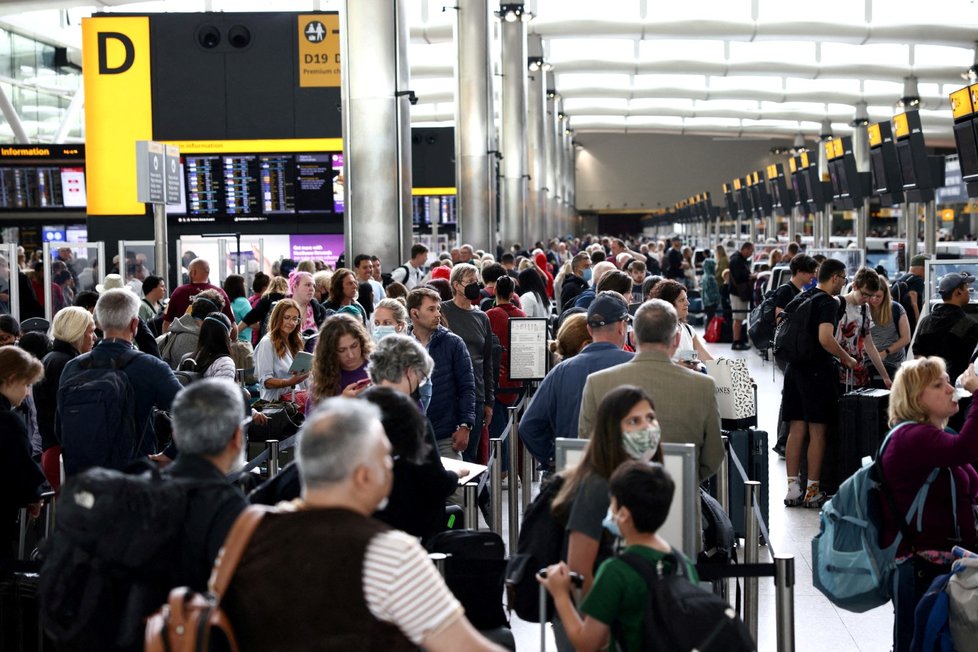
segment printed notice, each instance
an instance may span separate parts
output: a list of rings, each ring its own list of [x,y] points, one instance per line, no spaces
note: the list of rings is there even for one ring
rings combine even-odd
[[[509,348],[509,380],[542,380],[547,373],[547,319],[539,318],[514,318],[509,320],[510,337]]]

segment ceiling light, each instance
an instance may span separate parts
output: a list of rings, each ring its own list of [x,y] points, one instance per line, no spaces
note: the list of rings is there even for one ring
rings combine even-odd
[[[495,14],[506,22],[515,22],[523,19],[525,14],[524,5],[522,4],[512,3],[514,4],[501,4],[499,11]]]
[[[531,57],[528,57],[528,70],[531,72],[536,72],[544,67],[544,62],[543,57],[535,56]]]

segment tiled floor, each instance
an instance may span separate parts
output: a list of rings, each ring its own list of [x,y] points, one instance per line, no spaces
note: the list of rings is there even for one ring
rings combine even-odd
[[[795,598],[795,649],[801,652],[885,652],[891,649],[892,608],[888,605],[864,614],[856,614],[837,609],[811,585],[811,539],[819,531],[818,511],[783,507],[781,500],[786,489],[784,461],[771,451],[769,463],[770,493],[770,519],[769,528],[775,552],[794,555],[796,575]],[[771,433],[770,447],[774,442],[782,381],[780,372],[772,372],[772,365],[763,361],[753,352],[731,352],[728,345],[706,345],[718,357],[744,357],[758,386],[759,428]],[[759,583],[758,651],[773,652],[777,649],[773,578],[762,578]],[[521,621],[514,616],[512,626],[519,650],[538,650],[540,646],[540,629],[538,625]],[[762,562],[770,561],[770,552],[762,547],[760,557]],[[554,650],[552,635],[547,633],[547,650]]]

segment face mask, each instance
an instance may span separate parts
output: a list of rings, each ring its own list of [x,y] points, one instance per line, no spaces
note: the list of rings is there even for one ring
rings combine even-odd
[[[592,276],[592,269],[590,267],[583,269],[582,277],[584,281],[590,283]]]
[[[464,287],[464,297],[470,301],[474,301],[478,300],[481,294],[480,289],[478,283],[470,283]]]
[[[659,444],[661,433],[661,428],[657,425],[649,425],[648,427],[633,431],[623,432],[623,444],[628,455],[634,459],[641,459],[647,452],[656,450]]]
[[[396,326],[390,325],[381,325],[374,327],[373,333],[375,341],[379,341],[388,335],[396,334]]]
[[[613,536],[617,538],[621,538],[621,534],[610,506],[602,522],[602,526]]]

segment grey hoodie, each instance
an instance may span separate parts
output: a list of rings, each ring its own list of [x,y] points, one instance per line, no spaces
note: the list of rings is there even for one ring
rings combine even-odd
[[[185,314],[173,321],[168,332],[160,336],[157,340],[162,358],[174,371],[178,367],[184,355],[193,353],[197,346],[200,327],[200,322],[189,314]]]

